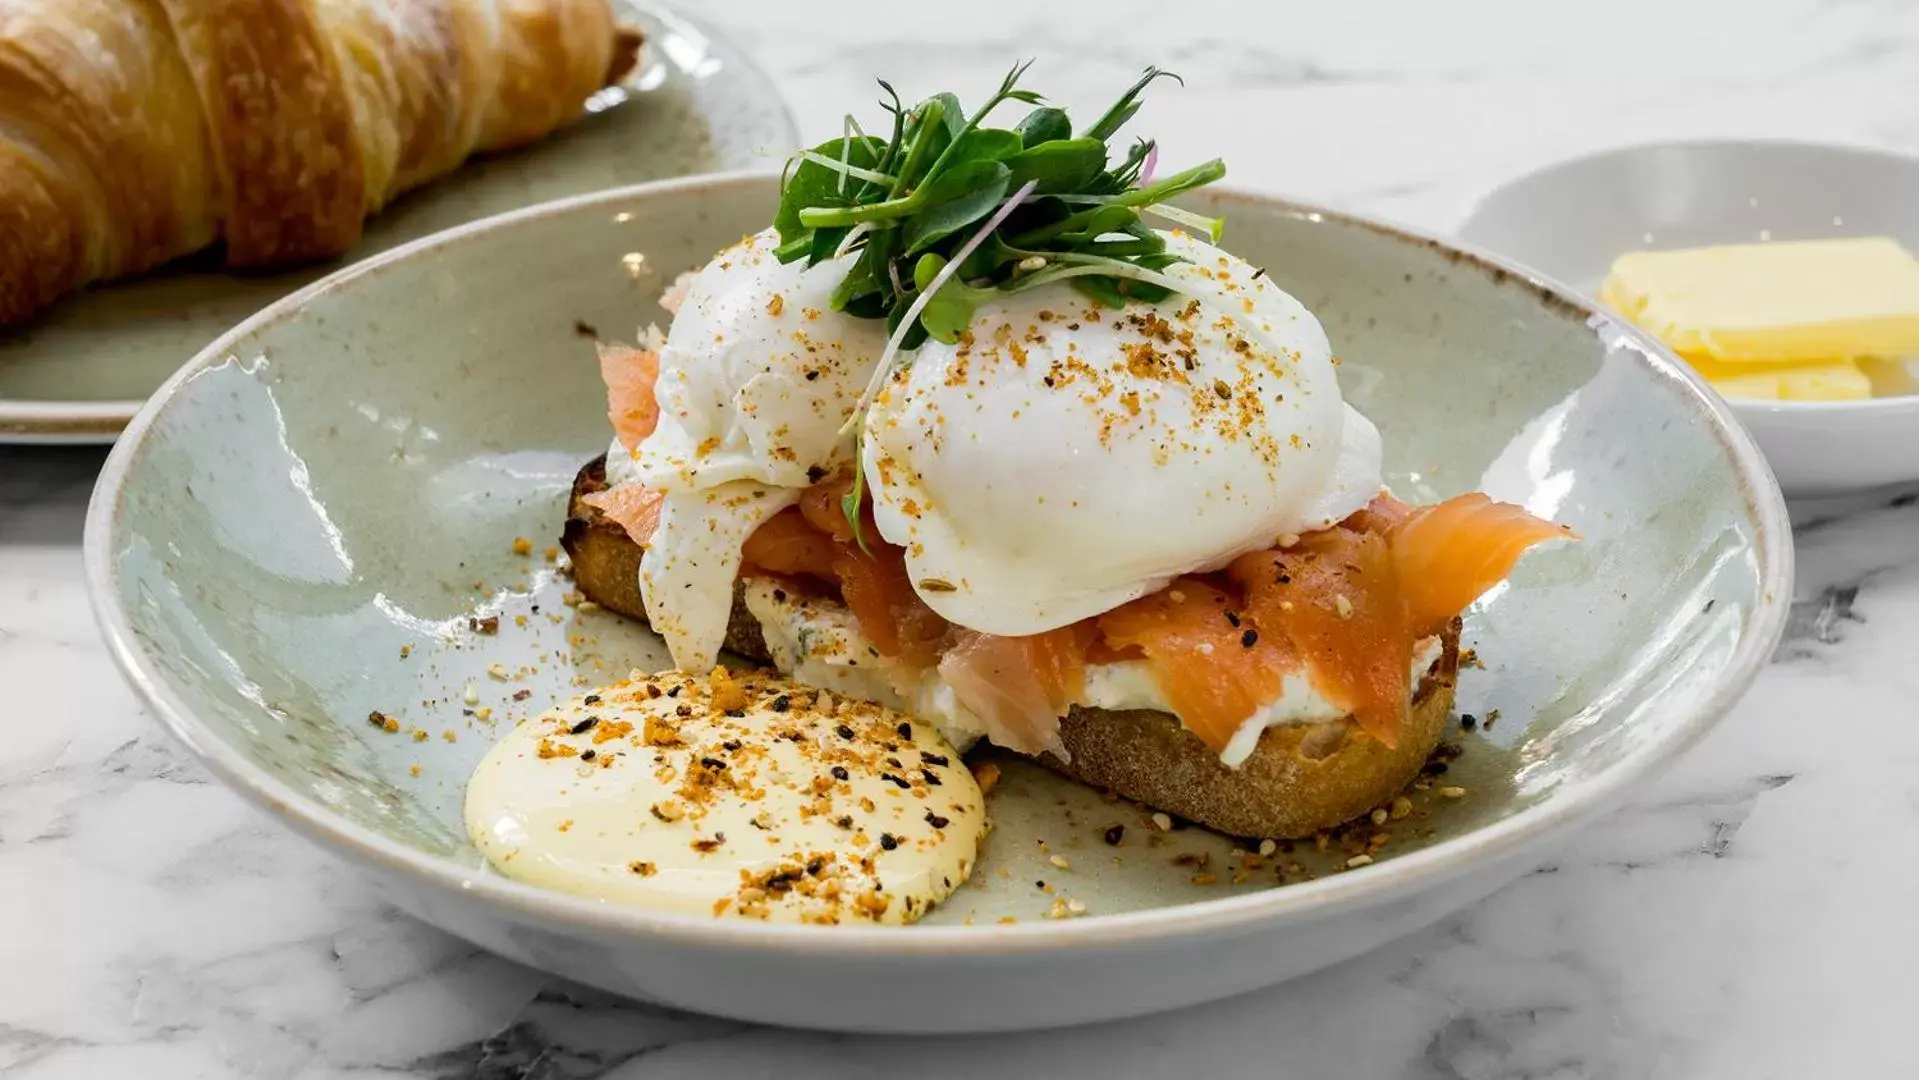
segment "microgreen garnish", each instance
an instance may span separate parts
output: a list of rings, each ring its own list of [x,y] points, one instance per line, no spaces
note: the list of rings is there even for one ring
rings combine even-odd
[[[970,114],[952,93],[938,93],[908,109],[890,84],[880,81],[892,133],[885,140],[869,135],[849,116],[840,136],[789,159],[776,220],[781,262],[817,262],[851,253],[857,256],[831,296],[831,307],[858,317],[887,320],[890,335],[871,382],[844,429],[856,433],[900,351],[916,349],[927,338],[956,343],[979,306],[1001,296],[1064,281],[1102,305],[1123,306],[1130,300],[1159,301],[1181,289],[1163,270],[1179,260],[1141,217],[1150,212],[1218,240],[1220,221],[1163,204],[1224,177],[1226,167],[1217,159],[1168,176],[1156,177],[1157,145],[1138,139],[1114,162],[1108,143],[1140,109],[1144,91],[1158,79],[1179,77],[1151,66],[1090,126],[1076,133],[1068,114],[1019,84],[1031,61],[1014,66],[991,97]],[[986,127],[988,115],[1010,101],[1034,107],[1011,128]],[[864,486],[856,458],[854,485],[842,504],[858,536]]]
[[[863,517],[861,510],[865,492],[864,471],[861,462],[863,435],[856,431],[853,454],[853,476],[850,488],[841,498],[842,513],[850,525],[857,545],[861,552],[872,556],[863,535]]]

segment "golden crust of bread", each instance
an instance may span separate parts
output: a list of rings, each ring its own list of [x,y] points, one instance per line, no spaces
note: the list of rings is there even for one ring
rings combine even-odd
[[[360,240],[364,219],[404,191],[445,175],[475,153],[510,148],[541,138],[581,115],[588,96],[632,67],[638,39],[616,26],[610,0],[0,0],[0,326],[23,321],[62,294],[94,281],[136,273],[224,240],[227,265],[259,268],[344,254]]]
[[[1233,836],[1283,838],[1307,836],[1389,803],[1418,773],[1438,743],[1453,709],[1461,625],[1456,619],[1442,635],[1442,658],[1417,689],[1408,723],[1395,747],[1389,748],[1346,718],[1315,724],[1283,725],[1268,729],[1243,765],[1233,770],[1169,713],[1146,710],[1113,711],[1075,707],[1062,723],[1061,735],[1071,763],[1044,754],[1039,761],[1057,772]],[[603,457],[591,462],[576,476],[563,537],[581,593],[607,609],[645,621],[636,581],[641,551],[622,528],[582,502],[582,496],[605,488]],[[769,659],[758,625],[737,598],[726,643],[729,650],[762,663]]]
[[[1457,619],[1442,636],[1443,657],[1419,687],[1397,746],[1390,749],[1346,718],[1315,724],[1290,724],[1268,728],[1244,764],[1233,770],[1168,713],[1142,710],[1114,711],[1074,708],[1061,724],[1061,738],[1072,760],[1065,764],[1049,754],[1040,759],[1047,767],[1097,787],[1110,788],[1132,799],[1234,836],[1285,838],[1306,836],[1384,806],[1416,776],[1437,745],[1454,705],[1460,627]]]

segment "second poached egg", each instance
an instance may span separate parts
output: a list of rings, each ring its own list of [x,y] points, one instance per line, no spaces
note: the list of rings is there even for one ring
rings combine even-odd
[[[1330,526],[1381,492],[1379,434],[1365,418],[1342,402],[1329,340],[1314,315],[1245,261],[1184,233],[1169,233],[1167,249],[1187,259],[1164,270],[1185,290],[1158,302],[1104,308],[1061,285],[1038,288],[982,306],[957,344],[927,343],[895,369],[866,419],[863,463],[880,533],[905,550],[909,576],[928,605],[955,624],[997,635],[1032,635],[1096,615],[1163,587],[1176,575],[1219,568],[1241,553],[1274,545],[1281,536]]]

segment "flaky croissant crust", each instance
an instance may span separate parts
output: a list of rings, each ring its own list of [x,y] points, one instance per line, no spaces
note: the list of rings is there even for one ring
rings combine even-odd
[[[136,273],[223,240],[231,267],[273,266],[339,255],[358,244],[365,220],[406,190],[447,174],[475,153],[508,149],[543,137],[579,116],[588,97],[629,68],[639,39],[617,26],[608,0],[5,0],[0,3],[0,326],[23,321],[58,297],[89,282]]]

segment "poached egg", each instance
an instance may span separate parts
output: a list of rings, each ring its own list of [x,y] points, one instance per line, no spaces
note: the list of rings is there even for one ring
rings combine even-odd
[[[659,525],[642,559],[640,589],[654,628],[664,637],[678,667],[706,671],[716,660],[724,640],[743,541],[762,521],[796,500],[800,491],[851,464],[853,439],[840,433],[864,391],[886,342],[885,325],[831,310],[830,296],[852,263],[852,256],[807,265],[778,262],[778,234],[769,228],[723,251],[691,278],[664,344],[655,395],[661,411],[654,433],[628,454],[616,446],[608,459],[628,458],[608,474],[622,482],[637,482],[663,495]]]
[[[849,255],[807,267],[803,261],[783,264],[775,256],[779,235],[769,228],[718,254],[690,280],[661,352],[655,395],[661,409],[657,428],[635,451],[633,477],[661,492],[705,489],[736,481],[754,481],[768,486],[805,488],[850,459],[852,439],[839,434],[866,387],[888,336],[883,322],[856,318],[831,310],[830,297],[855,260]]]
[[[1341,399],[1330,343],[1315,316],[1250,264],[1186,233],[1169,233],[1168,250],[1187,259],[1164,270],[1184,290],[1160,301],[1106,309],[1061,285],[1038,288],[983,305],[957,344],[929,341],[893,371],[865,419],[863,465],[881,535],[903,548],[913,586],[932,609],[958,625],[993,634],[1030,635],[1067,625],[1158,590],[1180,574],[1219,569],[1244,552],[1272,546],[1283,536],[1327,527],[1364,506],[1381,491],[1379,434]]]
[[[1341,398],[1331,346],[1316,317],[1251,264],[1189,234],[1164,233],[1169,250],[1187,260],[1164,269],[1182,288],[1162,301],[1104,308],[1061,283],[1014,294],[980,307],[958,343],[927,342],[898,363],[863,419],[863,460],[852,462],[853,440],[841,435],[885,348],[885,323],[832,312],[829,299],[851,260],[780,264],[771,229],[722,252],[693,277],[660,356],[658,427],[618,472],[663,494],[660,523],[642,560],[640,590],[679,667],[704,671],[722,649],[745,537],[807,487],[851,466],[862,470],[881,536],[904,549],[910,580],[929,607],[957,625],[993,634],[1027,635],[1066,625],[1158,590],[1178,575],[1218,569],[1242,553],[1336,523],[1381,493],[1378,431]]]

